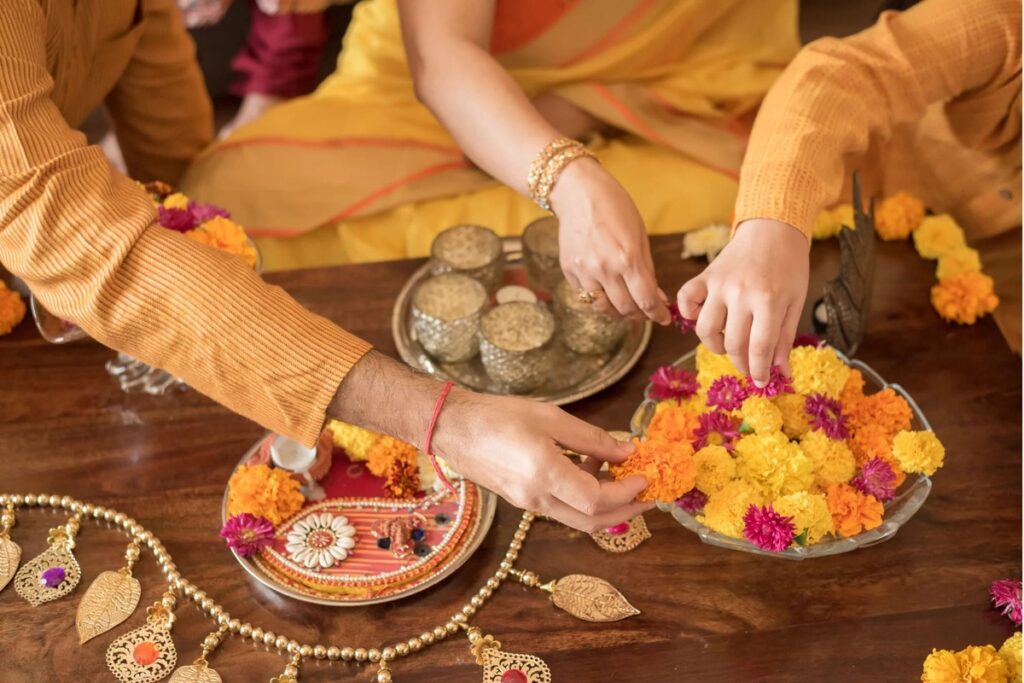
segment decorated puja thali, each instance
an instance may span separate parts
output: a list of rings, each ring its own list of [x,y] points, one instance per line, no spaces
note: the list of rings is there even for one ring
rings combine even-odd
[[[360,606],[396,600],[419,592],[449,577],[478,548],[494,519],[496,496],[459,476],[450,477],[453,490],[433,479],[431,467],[418,452],[402,485],[396,485],[393,471],[373,449],[372,441],[384,442],[377,450],[400,453],[413,447],[342,423],[331,423],[316,451],[271,433],[257,443],[240,460],[223,499],[224,536],[229,539],[233,525],[246,522],[246,511],[261,513],[267,539],[255,553],[229,541],[236,558],[251,576],[276,592],[303,601],[330,606]],[[281,510],[269,508],[248,493],[249,488],[279,489],[288,486],[294,499]],[[370,448],[361,452],[357,441]],[[292,464],[308,455],[306,463]]]
[[[454,226],[435,240],[431,261],[418,270],[402,288],[392,312],[392,328],[396,346],[403,360],[413,367],[477,392],[504,394],[514,393],[560,406],[587,397],[616,383],[638,362],[650,341],[652,322],[606,318],[590,308],[580,306],[562,278],[557,255],[557,220],[550,216],[528,226],[523,237],[500,238],[480,226]],[[453,260],[466,257],[466,251],[490,249],[468,268],[451,267],[442,248],[455,237],[481,241],[449,247]],[[462,300],[466,304],[463,311],[451,313]]]

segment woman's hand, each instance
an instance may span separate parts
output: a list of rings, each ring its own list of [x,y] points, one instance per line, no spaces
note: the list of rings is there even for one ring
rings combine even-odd
[[[618,524],[651,508],[652,504],[635,502],[634,498],[647,486],[643,477],[633,476],[620,481],[600,480],[595,476],[602,461],[620,462],[631,453],[633,445],[617,441],[606,432],[574,417],[554,406],[519,398],[476,394],[457,390],[450,395],[438,421],[433,450],[467,478],[497,493],[515,506],[549,516],[567,525],[588,533]],[[563,447],[590,457],[579,467],[562,453]]]
[[[672,318],[657,287],[648,237],[642,220],[633,202],[622,186],[593,159],[580,159],[569,164],[559,177],[551,194],[551,207],[558,217],[561,266],[571,286],[582,290],[603,293],[593,305],[603,312],[637,319],[648,318],[661,324],[668,324]]]
[[[750,375],[759,387],[768,382],[772,365],[778,365],[789,375],[788,358],[796,333],[807,291],[809,266],[807,238],[793,226],[774,220],[753,219],[742,223],[731,241],[720,254],[702,273],[685,284],[678,292],[678,304],[683,317],[697,320],[696,331],[703,343],[715,353],[727,353],[737,369]]]

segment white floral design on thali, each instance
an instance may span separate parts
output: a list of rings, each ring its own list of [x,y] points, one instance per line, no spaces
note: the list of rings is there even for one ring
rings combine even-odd
[[[355,545],[355,528],[348,523],[347,517],[324,512],[318,515],[314,514],[295,524],[286,536],[286,549],[292,560],[309,568],[330,568],[346,559]]]

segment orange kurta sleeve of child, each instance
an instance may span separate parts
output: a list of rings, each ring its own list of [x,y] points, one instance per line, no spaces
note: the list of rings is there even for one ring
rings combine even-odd
[[[98,147],[87,147],[84,136],[72,129],[62,110],[86,111],[108,93],[125,124],[133,161],[145,166],[161,153],[160,109],[154,113],[158,91],[147,79],[163,79],[165,118],[173,131],[173,119],[165,108],[191,106],[175,85],[174,60],[192,53],[183,27],[170,27],[152,40],[135,35],[131,55],[108,54],[93,62],[88,54],[77,57],[95,65],[90,82],[113,84],[93,102],[56,102],[69,85],[51,73],[46,47],[69,36],[54,34],[61,24],[47,19],[65,3],[41,3],[37,0],[0,1],[0,263],[24,280],[47,308],[81,326],[97,340],[176,374],[213,399],[271,429],[313,445],[319,436],[327,407],[344,375],[371,347],[324,318],[309,313],[281,289],[267,285],[240,261],[155,225],[155,213],[146,192],[112,169]],[[171,156],[156,170],[172,172],[185,161]],[[142,5],[171,11],[171,0],[155,0]],[[104,0],[103,11],[128,2]],[[133,108],[140,114],[133,127],[130,119]],[[175,139],[165,141],[176,154]],[[77,9],[90,12],[91,2]]]
[[[859,168],[871,193],[904,189],[919,195],[932,210],[952,212],[972,236],[991,234],[1020,224],[1021,58],[1021,4],[1014,0],[927,0],[906,11],[884,13],[873,27],[845,39],[825,38],[806,45],[773,86],[759,111],[741,172],[734,224],[753,218],[768,218],[794,225],[808,236],[817,211],[839,200],[851,170]]]

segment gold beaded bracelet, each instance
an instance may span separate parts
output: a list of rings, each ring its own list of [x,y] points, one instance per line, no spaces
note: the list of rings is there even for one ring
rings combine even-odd
[[[584,157],[597,158],[589,149],[580,142],[564,137],[560,137],[548,144],[536,157],[531,164],[527,179],[529,193],[532,200],[545,210],[550,211],[550,195],[560,175],[569,164],[575,160]]]
[[[40,568],[53,564],[65,567],[74,575],[60,575],[61,585],[38,603],[51,601],[72,591],[81,573],[72,552],[82,518],[113,523],[131,538],[126,555],[127,566],[116,572],[102,572],[80,602],[77,624],[82,635],[83,615],[91,594],[104,580],[118,582],[118,586],[102,585],[103,591],[120,590],[134,594],[127,610],[114,621],[102,625],[102,631],[90,630],[89,638],[118,625],[134,612],[140,591],[131,571],[141,548],[149,548],[169,584],[166,594],[147,610],[146,624],[115,639],[106,652],[108,668],[123,683],[143,683],[171,676],[170,682],[220,680],[207,661],[229,633],[278,650],[291,658],[281,674],[271,679],[271,683],[297,683],[303,659],[377,663],[376,683],[393,683],[390,662],[428,648],[463,630],[476,660],[483,667],[484,683],[500,682],[510,670],[522,673],[528,683],[551,683],[551,674],[545,662],[536,656],[503,652],[498,641],[468,623],[510,575],[525,586],[550,592],[553,604],[586,621],[616,621],[638,613],[612,585],[600,578],[576,574],[543,584],[536,573],[515,569],[515,563],[536,515],[525,511],[498,569],[457,612],[442,625],[382,647],[357,647],[302,643],[285,635],[239,621],[179,572],[169,552],[153,534],[124,513],[64,496],[41,494],[0,494],[0,564],[0,591],[12,576],[20,558],[20,549],[9,537],[15,522],[14,508],[38,506],[64,509],[72,515],[68,522],[50,531],[50,549],[21,568],[15,578],[16,589],[23,573],[31,584],[39,584]],[[215,622],[217,628],[203,639],[199,659],[171,673],[178,659],[170,634],[175,618],[174,611],[179,595],[192,600],[203,614]]]

